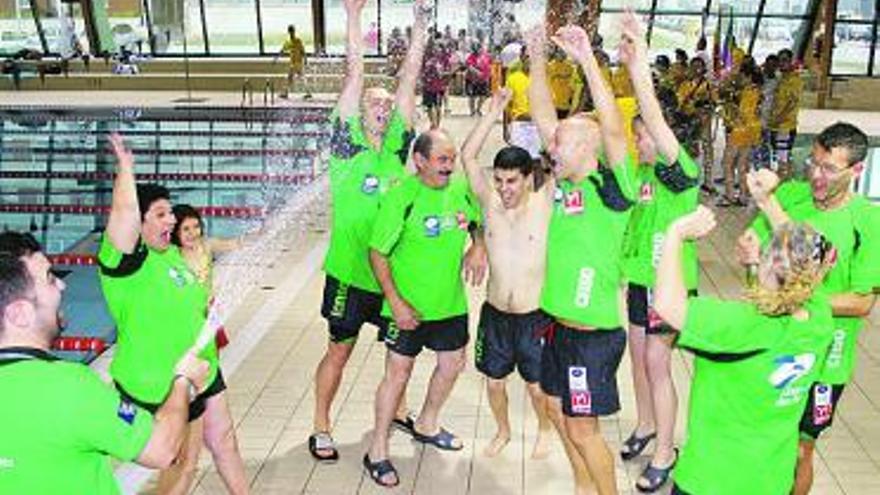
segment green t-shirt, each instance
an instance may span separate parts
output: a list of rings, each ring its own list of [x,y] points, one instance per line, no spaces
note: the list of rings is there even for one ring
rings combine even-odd
[[[388,258],[393,279],[399,293],[421,316],[423,321],[435,321],[466,314],[468,309],[463,283],[460,274],[464,248],[469,234],[469,227],[480,219],[480,210],[465,181],[455,177],[444,189],[434,189],[424,185],[417,177],[411,175],[382,199],[369,246]],[[391,310],[386,300],[382,315],[391,317]]]
[[[120,493],[108,455],[127,461],[135,460],[146,445],[152,433],[153,423],[149,413],[121,400],[118,393],[100,380],[98,376],[84,365],[57,360],[47,353],[32,349],[8,348],[0,353],[0,396],[5,397],[0,412],[0,493],[38,495],[70,494],[99,495]]]
[[[153,404],[162,403],[170,389],[175,365],[196,342],[205,322],[209,293],[188,268],[177,247],[173,245],[163,252],[152,250],[141,242],[133,254],[125,255],[114,247],[108,236],[103,235],[98,256],[100,280],[109,311],[117,326],[117,346],[110,368],[110,375],[126,392],[140,401]],[[218,371],[218,358],[216,346],[213,339],[199,356],[208,361],[210,370],[206,383],[212,383]]]
[[[790,316],[772,317],[759,313],[753,304],[699,297],[689,299],[686,322],[679,335],[678,345],[694,352],[694,371],[690,394],[686,441],[673,475],[676,484],[688,493],[722,495],[773,495],[788,494],[793,483],[799,435],[798,425],[806,404],[810,387],[819,377],[822,359],[831,339],[831,311],[826,296],[817,293],[805,307],[810,314],[807,320],[799,321]]]
[[[565,180],[558,183],[548,234],[546,269],[540,304],[542,309],[553,317],[601,329],[613,329],[621,326],[619,306],[619,292],[622,282],[621,247],[631,209],[633,195],[631,158],[627,158],[626,162],[610,169],[602,167],[577,184]]]
[[[381,291],[369,264],[369,244],[371,232],[378,210],[379,198],[405,175],[406,155],[413,135],[399,112],[395,110],[391,115],[380,151],[373,149],[365,137],[360,116],[353,116],[342,123],[336,113],[331,117],[334,129],[331,137],[329,167],[332,202],[332,227],[329,246],[324,265],[325,272],[344,283],[375,293]]]
[[[837,261],[824,280],[822,287],[829,295],[844,293],[870,293],[874,287],[880,286],[877,266],[880,262],[880,253],[869,248],[869,244],[880,236],[880,224],[877,220],[877,207],[872,205],[863,196],[854,196],[845,206],[832,210],[819,210],[813,203],[809,182],[794,180],[781,185],[774,194],[784,210],[793,220],[806,222],[828,239],[837,251]],[[858,334],[863,325],[863,319],[851,317],[834,317],[834,338],[827,357],[821,379],[823,383],[844,384],[849,382],[854,369]],[[765,215],[761,214],[750,224],[764,244],[768,241],[772,230]]]
[[[666,232],[670,224],[678,218],[696,210],[699,199],[698,177],[701,169],[687,153],[683,147],[679,147],[679,154],[675,163],[668,165],[662,155],[654,165],[640,165],[637,170],[636,183],[638,200],[632,212],[624,242],[624,272],[627,279],[631,282],[648,287],[654,287],[657,267],[659,262]],[[689,241],[684,244],[682,252],[682,263],[685,268],[685,282],[688,289],[696,289],[698,284],[698,266],[695,242]]]

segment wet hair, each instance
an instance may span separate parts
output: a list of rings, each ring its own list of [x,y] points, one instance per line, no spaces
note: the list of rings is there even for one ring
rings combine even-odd
[[[42,252],[42,248],[40,244],[32,234],[13,231],[5,231],[0,234],[0,252],[8,254],[17,258],[26,257],[38,252]]]
[[[295,26],[291,24],[292,25],[288,25],[287,30],[288,33],[291,34],[295,33]]]
[[[524,176],[529,176],[533,170],[533,159],[528,151],[518,146],[506,146],[497,153],[494,159],[493,168],[501,170],[518,170]]]
[[[9,252],[0,251],[0,333],[4,330],[3,316],[7,308],[12,302],[25,297],[29,292],[33,291],[34,283],[26,265],[20,256],[17,256]]]
[[[844,148],[847,153],[848,166],[852,166],[865,160],[867,156],[868,146],[868,139],[865,133],[857,127],[851,124],[844,122],[838,122],[826,128],[815,138],[815,142],[824,149],[829,151],[835,148]]]
[[[669,68],[671,63],[669,57],[666,55],[660,54],[655,59],[655,66],[659,68],[661,67],[667,69]]]
[[[778,63],[778,56],[775,54],[770,53],[766,56],[764,60],[764,64],[771,62]]]
[[[196,219],[204,236],[204,222],[199,212],[192,206],[188,204],[179,204],[172,207],[172,211],[176,219],[176,223],[171,234],[171,241],[174,245],[181,246],[180,233],[184,220],[191,218]]]
[[[679,60],[687,62],[688,58],[689,58],[687,52],[683,49],[679,48],[675,50],[675,57],[676,61],[680,61]]]
[[[770,263],[772,271],[780,287],[772,290],[759,284],[747,289],[746,297],[755,304],[761,313],[773,316],[791,314],[809,300],[814,290],[822,281],[826,272],[832,265],[836,254],[830,243],[820,234],[808,225],[803,223],[786,223],[774,230],[772,238],[762,253],[762,263]]]
[[[0,331],[4,330],[2,316],[10,303],[25,296],[33,289],[34,283],[29,271],[22,258],[31,256],[35,253],[42,252],[42,248],[38,241],[31,234],[12,231],[6,231],[0,234]]]
[[[425,131],[418,135],[413,144],[413,155],[417,154],[420,155],[426,159],[430,158],[431,153],[433,146],[433,139],[431,135],[431,131]]]
[[[791,49],[785,48],[778,51],[777,57],[780,58],[784,56],[786,56],[791,60],[793,60],[793,53]]]
[[[154,202],[164,199],[170,201],[170,192],[166,187],[153,183],[144,183],[142,184],[137,184],[137,196],[140,213],[141,221],[143,221],[147,212]]]

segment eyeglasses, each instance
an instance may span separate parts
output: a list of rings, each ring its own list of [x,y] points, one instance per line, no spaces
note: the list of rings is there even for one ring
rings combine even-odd
[[[843,172],[851,168],[856,164],[848,165],[842,169],[831,163],[827,162],[819,162],[808,156],[803,162],[808,170],[816,170],[826,176],[832,176]]]

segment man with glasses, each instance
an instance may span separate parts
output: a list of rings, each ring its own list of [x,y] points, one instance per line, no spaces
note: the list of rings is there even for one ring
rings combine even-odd
[[[749,253],[768,240],[773,227],[792,220],[806,222],[831,241],[837,252],[837,261],[822,283],[830,297],[834,318],[833,340],[822,366],[819,382],[813,384],[809,391],[809,399],[800,424],[801,437],[799,457],[793,495],[809,493],[813,478],[812,459],[816,438],[830,426],[844,387],[852,379],[858,334],[875,301],[875,295],[880,289],[880,250],[876,247],[880,233],[880,210],[865,198],[853,192],[853,183],[865,170],[868,145],[866,134],[851,124],[838,122],[823,130],[814,140],[810,156],[806,162],[806,179],[793,179],[777,187],[778,177],[774,172],[764,168],[748,176],[749,188],[761,212],[739,240],[738,251],[743,264]]]

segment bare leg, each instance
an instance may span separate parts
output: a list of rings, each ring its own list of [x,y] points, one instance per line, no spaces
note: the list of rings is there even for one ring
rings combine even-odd
[[[389,458],[388,443],[390,425],[402,394],[410,378],[414,363],[414,359],[388,350],[385,374],[377,390],[375,404],[375,421],[373,439],[368,453],[371,461],[376,462]],[[396,476],[391,473],[381,479],[383,484],[390,485],[397,482]]]
[[[550,421],[556,429],[559,435],[572,468],[574,478],[576,495],[586,495],[590,493],[590,489],[593,483],[585,461],[572,441],[569,436],[565,426],[565,421],[559,397],[548,396],[548,412]]]
[[[190,492],[198,467],[198,459],[202,444],[202,420],[200,419],[189,423],[187,436],[181,447],[181,451],[178,457],[168,469],[160,471],[157,488],[157,493],[161,495],[183,495]]]
[[[612,455],[599,430],[599,422],[597,417],[565,417],[565,428],[574,445],[585,462],[590,475],[595,481],[599,495],[617,495],[617,490],[614,463]]]
[[[736,149],[732,144],[728,143],[725,148],[722,160],[722,165],[724,173],[725,197],[728,201],[734,199],[734,164],[736,156]]]
[[[547,400],[547,396],[541,391],[539,383],[527,383],[527,388],[538,422],[538,428],[536,438],[531,457],[534,459],[545,459],[549,454],[549,443],[550,431],[552,427],[549,417]]]
[[[353,350],[354,342],[346,343],[340,343],[328,341],[327,351],[318,366],[315,375],[315,406],[313,420],[313,432],[331,432],[330,410],[343,376],[343,372]],[[319,451],[319,455],[331,455],[329,451]]]
[[[629,347],[632,368],[633,382],[635,393],[637,417],[637,424],[634,433],[637,437],[641,438],[654,432],[655,428],[654,405],[647,376],[646,359],[646,341],[645,328],[641,326],[630,324],[628,333]]]
[[[671,348],[664,340],[663,335],[649,335],[647,339],[647,370],[653,399],[657,430],[657,438],[655,451],[650,464],[658,468],[666,468],[675,461],[673,448],[674,438],[674,433],[677,411],[677,396],[671,374]]]
[[[746,147],[740,148],[736,163],[737,177],[739,184],[739,197],[742,201],[746,201],[749,195],[746,177],[749,172],[749,165],[752,147],[747,146]]]
[[[204,441],[213,458],[215,466],[227,489],[228,493],[235,495],[241,495],[249,493],[249,481],[246,474],[243,460],[237,444],[234,428],[224,391],[207,400],[206,409],[204,416]]]
[[[505,379],[498,380],[487,377],[487,392],[490,408],[497,425],[497,431],[495,436],[483,452],[486,457],[494,457],[508,444],[511,435],[508,411],[508,398],[505,385]]]
[[[436,353],[437,362],[430,380],[424,404],[415,425],[416,431],[426,435],[436,435],[440,429],[438,421],[439,412],[445,402],[448,398],[460,373],[465,365],[465,348],[453,351],[441,351]]]
[[[812,487],[814,474],[813,461],[815,446],[815,441],[801,439],[799,445],[798,460],[796,468],[796,475],[792,495],[808,495]]]

